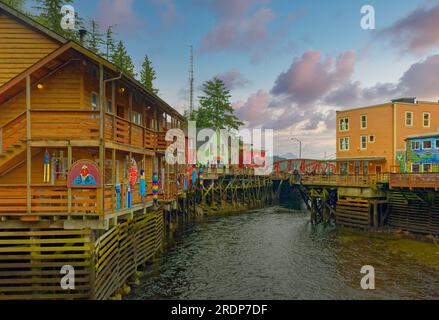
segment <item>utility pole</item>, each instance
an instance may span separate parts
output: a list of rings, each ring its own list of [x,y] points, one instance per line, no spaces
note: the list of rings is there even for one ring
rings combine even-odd
[[[191,44],[190,49],[190,64],[189,77],[190,95],[189,100],[190,98],[189,107],[189,115],[191,115],[193,111],[194,93],[194,70],[193,51],[193,47]]]

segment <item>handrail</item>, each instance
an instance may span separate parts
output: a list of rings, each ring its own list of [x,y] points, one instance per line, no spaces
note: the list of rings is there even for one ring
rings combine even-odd
[[[22,112],[15,117],[10,120],[4,124],[1,128],[4,128],[5,127],[16,120],[22,116],[26,114],[26,111],[24,111]]]

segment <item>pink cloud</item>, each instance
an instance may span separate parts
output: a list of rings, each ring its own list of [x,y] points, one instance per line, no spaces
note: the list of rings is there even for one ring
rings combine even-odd
[[[271,92],[274,96],[284,96],[289,97],[291,101],[301,104],[309,104],[317,101],[331,90],[341,85],[345,82],[349,80],[353,73],[355,61],[355,54],[350,51],[340,54],[335,60],[331,58],[323,60],[320,52],[314,51],[308,51],[292,63],[288,70],[279,75]]]
[[[111,25],[117,25],[117,29],[121,31],[128,32],[132,32],[143,25],[143,22],[137,16],[133,7],[134,3],[134,0],[100,0],[97,7],[97,19],[104,28]]]
[[[229,90],[232,90],[245,87],[252,83],[251,82],[251,81],[245,78],[241,73],[239,69],[233,68],[217,76],[220,80],[221,79]]]
[[[416,53],[423,53],[439,45],[439,30],[438,26],[439,16],[439,3],[430,8],[422,7],[417,8],[406,16],[400,19],[379,33],[378,38],[387,40],[394,46],[400,48],[403,52]]]

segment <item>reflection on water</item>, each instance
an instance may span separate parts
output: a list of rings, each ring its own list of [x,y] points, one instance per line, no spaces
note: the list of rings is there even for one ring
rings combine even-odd
[[[409,299],[439,298],[439,246],[396,236],[311,227],[309,223],[309,213],[279,207],[273,207],[241,214],[206,218],[200,222],[190,224],[176,235],[174,244],[144,275],[139,286],[135,288],[130,299]],[[360,270],[363,265],[375,266],[376,278],[376,290],[363,291],[360,287]]]

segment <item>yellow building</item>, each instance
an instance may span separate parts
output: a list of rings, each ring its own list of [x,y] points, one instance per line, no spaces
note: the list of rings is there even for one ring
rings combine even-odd
[[[391,101],[383,104],[341,111],[337,112],[337,126],[336,131],[338,172],[342,174],[359,175],[377,174],[391,172],[398,172],[400,167],[399,163],[405,152],[405,140],[410,136],[434,132],[439,128],[439,103],[435,102],[418,101],[414,98],[406,98]]]

